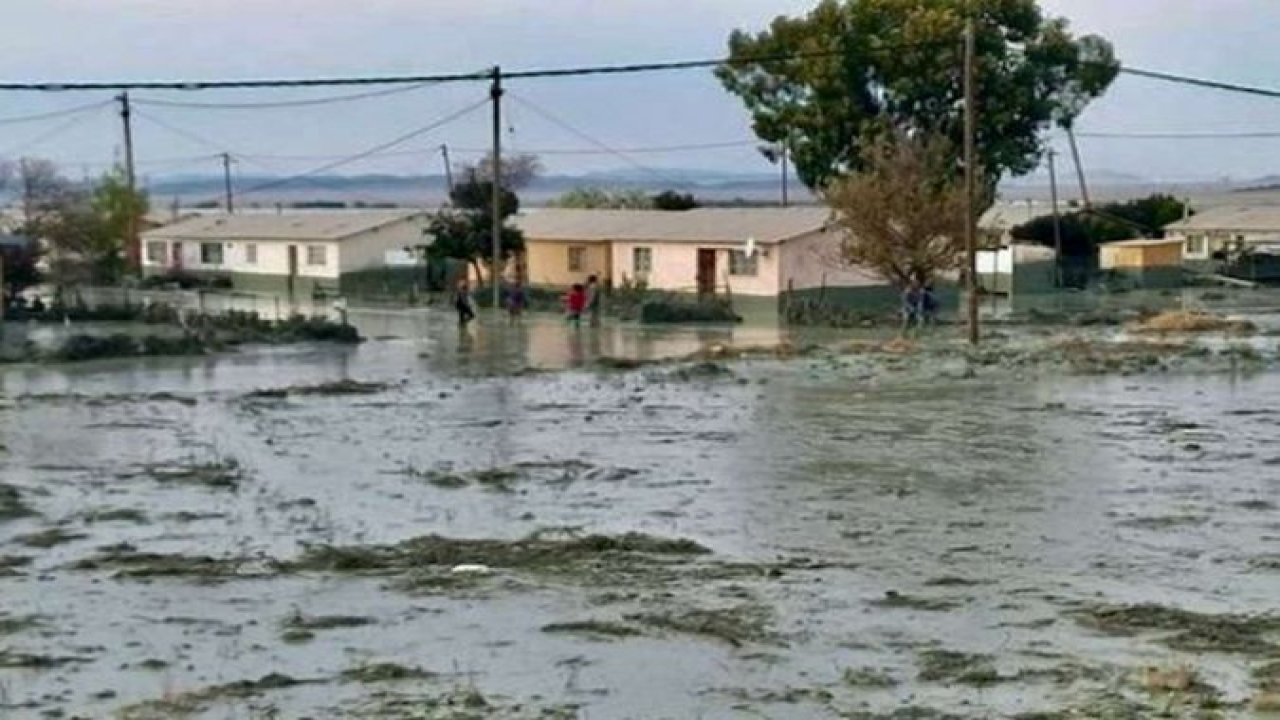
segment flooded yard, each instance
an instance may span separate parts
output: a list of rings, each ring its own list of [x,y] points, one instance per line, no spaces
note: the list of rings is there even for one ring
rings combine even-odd
[[[1273,336],[1258,337],[1232,357],[1196,371],[1041,372],[1007,363],[974,364],[945,349],[928,360],[839,353],[603,367],[599,358],[658,360],[707,348],[833,341],[832,336],[792,337],[775,329],[647,331],[623,326],[578,331],[541,319],[519,329],[491,323],[463,336],[440,315],[388,313],[355,318],[371,341],[360,346],[253,349],[216,357],[0,369],[0,716],[19,718],[1006,718],[1263,717],[1280,703],[1280,384]]]

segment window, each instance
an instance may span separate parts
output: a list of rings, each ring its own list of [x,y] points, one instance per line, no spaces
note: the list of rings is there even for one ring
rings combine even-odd
[[[743,251],[731,250],[729,260],[729,274],[735,276],[756,276],[758,273],[758,255],[753,253],[750,257]]]
[[[570,247],[568,250],[568,270],[571,272],[583,272],[586,265],[586,248],[580,247]]]
[[[633,248],[633,274],[637,276],[645,276],[652,272],[652,248],[642,247]]]
[[[166,249],[165,247],[166,243],[162,241],[149,241],[146,245],[146,258],[147,262],[155,264],[161,264],[165,261]]]
[[[306,249],[306,261],[308,266],[325,266],[327,263],[327,247],[322,245],[309,245]]]
[[[201,263],[205,265],[221,265],[223,262],[223,245],[220,243],[201,243],[200,250]]]
[[[258,262],[258,246],[254,243],[249,243],[244,246],[245,259],[245,263],[249,265],[256,265]]]
[[[1187,238],[1186,247],[1186,251],[1188,255],[1198,256],[1203,255],[1207,252],[1206,240],[1203,235],[1194,235]]]

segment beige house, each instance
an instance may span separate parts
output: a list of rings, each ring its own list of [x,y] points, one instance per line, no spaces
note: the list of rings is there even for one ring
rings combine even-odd
[[[842,232],[831,223],[829,210],[819,207],[793,208],[702,208],[681,212],[638,210],[582,210],[548,209],[528,211],[516,222],[525,234],[527,277],[531,285],[559,287],[582,281],[593,274],[615,285],[635,283],[654,289],[692,293],[730,293],[743,296],[775,297],[786,291],[827,287],[884,285],[879,279],[859,269],[844,267],[839,258]]]
[[[336,289],[342,276],[384,266],[388,255],[429,242],[424,236],[430,216],[423,211],[400,211],[343,211],[210,215],[191,218],[142,233],[144,273],[152,275],[175,271],[229,276],[238,288],[319,286]]]
[[[1280,205],[1256,205],[1252,206],[1226,206],[1210,208],[1186,219],[1166,226],[1166,231],[1184,242],[1183,256],[1185,260],[1194,262],[1212,260],[1260,245],[1274,244],[1280,236]]]

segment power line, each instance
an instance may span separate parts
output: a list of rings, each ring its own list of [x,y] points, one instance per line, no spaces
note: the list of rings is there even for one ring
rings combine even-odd
[[[202,103],[143,98],[132,100],[136,105],[183,109],[216,110],[253,110],[307,107],[343,103],[406,93],[431,86],[431,82],[422,84],[345,95],[285,101],[246,103]]]
[[[259,184],[238,192],[238,196],[247,195],[282,186],[342,167],[376,155],[376,154],[443,127],[487,105],[489,101],[487,98],[467,106],[425,126],[410,131],[391,140],[377,145],[359,153],[319,166],[305,172]]]
[[[83,111],[69,120],[28,140],[14,145],[7,149],[0,152],[0,157],[10,156],[24,153],[83,124],[91,115]]]
[[[678,186],[684,184],[667,177],[662,173],[635,160],[624,152],[613,148],[535,104],[514,93],[508,93],[512,99],[558,127],[599,148],[607,154],[615,156],[623,161],[665,183]]]
[[[1273,98],[1280,98],[1280,90],[1221,81],[1211,80],[1189,76],[1125,66],[1121,66],[1120,72],[1125,74],[1172,83]]]
[[[113,101],[101,101],[60,110],[28,115],[0,118],[0,125],[7,125],[18,124],[48,120],[74,115],[98,109],[110,105]]]
[[[1241,139],[1275,139],[1280,138],[1280,131],[1201,132],[1140,132],[1098,131],[1096,132],[1078,132],[1076,136],[1084,138],[1108,139],[1166,140],[1170,139],[1187,140],[1218,140]]]

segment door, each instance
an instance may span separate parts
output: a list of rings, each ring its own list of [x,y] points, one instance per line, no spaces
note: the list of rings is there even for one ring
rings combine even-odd
[[[713,249],[699,249],[697,256],[697,287],[699,295],[714,295],[716,288],[716,260],[717,252]]]
[[[171,248],[171,260],[170,264],[173,269],[181,269],[183,265],[183,247],[181,242],[173,242]]]
[[[298,245],[289,245],[287,251],[287,266],[288,270],[287,281],[287,286],[290,297],[294,296],[296,277],[298,273]]]

